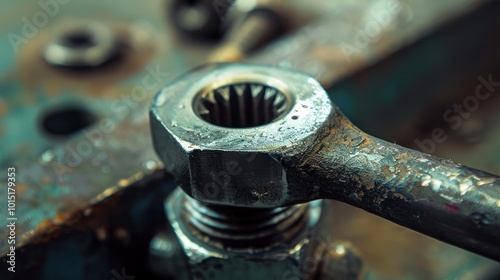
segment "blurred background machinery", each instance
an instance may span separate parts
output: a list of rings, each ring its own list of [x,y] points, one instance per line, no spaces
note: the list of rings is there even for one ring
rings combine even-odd
[[[500,174],[500,131],[497,84],[500,80],[499,53],[500,2],[496,1],[417,0],[341,1],[233,1],[229,0],[113,1],[44,0],[30,3],[5,0],[1,3],[0,52],[0,165],[3,170],[15,165],[17,172],[17,241],[16,274],[7,271],[7,256],[2,257],[0,274],[2,279],[156,279],[162,279],[161,265],[154,264],[168,247],[175,257],[175,241],[168,231],[162,200],[177,186],[153,151],[147,112],[154,94],[166,84],[188,70],[206,62],[246,62],[277,65],[312,74],[331,94],[331,98],[358,127],[374,136],[496,174]],[[358,252],[367,268],[366,279],[496,279],[500,269],[498,263],[416,233],[339,202],[333,202],[330,216],[336,229],[325,236],[328,243],[346,242]],[[0,187],[0,216],[4,221],[7,205],[6,174],[2,171]],[[8,230],[4,226],[0,230],[0,252],[6,254]],[[480,86],[489,96],[484,100],[474,99]]]

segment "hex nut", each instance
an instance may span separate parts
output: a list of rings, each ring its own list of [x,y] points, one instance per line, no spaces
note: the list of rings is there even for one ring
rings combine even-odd
[[[280,158],[299,154],[309,149],[316,139],[328,131],[334,110],[326,93],[318,82],[309,75],[276,67],[244,64],[208,64],[192,71],[163,88],[157,95],[150,109],[150,120],[154,146],[166,169],[176,177],[180,185],[187,194],[200,201],[215,204],[251,207],[275,207],[289,204],[287,176],[287,171],[280,162]]]
[[[100,66],[116,57],[118,53],[118,40],[110,27],[102,23],[90,21],[76,21],[69,22],[62,26],[54,36],[52,40],[47,46],[44,52],[44,58],[50,64],[56,66],[67,67],[91,68]]]
[[[218,248],[207,242],[206,238],[194,235],[181,215],[183,197],[185,193],[178,188],[166,199],[165,208],[169,222],[187,260],[187,270],[193,279],[243,279],[250,280],[273,279],[303,279],[302,277],[314,274],[316,270],[302,270],[301,266],[307,261],[309,266],[319,267],[321,260],[310,256],[314,248],[311,248],[312,240],[320,239],[318,227],[326,226],[330,228],[331,224],[319,218],[325,204],[321,201],[316,201],[311,203],[306,225],[308,226],[294,239],[283,244],[261,250],[257,248],[248,250],[234,250],[227,248]]]

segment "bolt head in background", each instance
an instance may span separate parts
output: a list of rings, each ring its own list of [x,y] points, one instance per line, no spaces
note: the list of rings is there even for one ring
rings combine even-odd
[[[51,65],[63,67],[77,67],[84,68],[100,66],[111,60],[118,55],[118,40],[112,29],[106,24],[90,21],[75,21],[67,23],[58,30],[51,41],[47,46],[44,52],[44,58]]]

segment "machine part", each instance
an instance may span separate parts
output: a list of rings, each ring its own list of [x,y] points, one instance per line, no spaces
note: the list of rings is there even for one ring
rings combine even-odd
[[[318,234],[320,228],[325,226],[332,227],[328,220],[320,219],[323,202],[317,201],[299,207],[303,210],[308,209],[300,214],[303,218],[301,229],[294,234],[287,227],[282,228],[283,232],[277,231],[275,227],[266,228],[263,223],[259,227],[252,229],[256,221],[260,223],[265,221],[275,223],[282,215],[276,213],[281,210],[275,209],[272,217],[263,218],[267,213],[255,209],[237,209],[229,207],[218,209],[204,207],[196,209],[186,209],[186,204],[194,202],[181,189],[177,189],[168,199],[165,206],[169,221],[188,261],[188,270],[191,275],[192,279],[295,279],[313,279],[317,272],[314,268],[318,267],[325,258],[319,257],[320,253],[312,240],[322,239]],[[194,218],[211,228],[211,234],[199,234],[198,230],[193,230],[192,217],[186,219],[186,213],[195,215],[203,213],[203,217]],[[286,239],[272,244],[266,243],[255,246],[258,241],[262,241],[269,237],[269,233],[276,235],[283,234]],[[214,234],[222,234],[230,232],[235,233],[228,239],[214,243],[212,238]],[[291,215],[287,217],[274,226],[281,227],[288,221],[293,223]],[[240,248],[235,248],[233,242],[227,243],[227,241],[238,242],[238,238],[240,245],[248,245],[256,247]],[[351,266],[350,275],[359,275],[360,271],[359,267]],[[220,220],[208,215],[226,215]],[[250,215],[253,210],[255,215],[253,222]],[[309,268],[301,267],[306,262]],[[351,257],[355,254],[346,251]],[[244,212],[248,213],[240,216]]]
[[[500,178],[494,175],[387,142],[366,134],[356,127],[334,106],[333,122],[328,135],[322,138],[305,154],[280,159],[286,170],[288,182],[293,186],[288,194],[298,193],[291,201],[301,202],[313,199],[334,199],[342,201],[414,230],[479,254],[495,259],[500,261]],[[304,190],[303,185],[315,186],[314,190]]]
[[[257,83],[234,83],[213,89],[207,89],[201,92],[195,98],[193,106],[196,114],[208,122],[219,126],[237,128],[252,127],[264,125],[277,120],[290,111],[292,102],[289,97],[278,89]]]
[[[165,168],[178,179],[182,188],[194,198],[204,202],[246,207],[275,207],[284,206],[293,202],[288,200],[288,194],[291,189],[285,176],[285,170],[276,158],[292,154],[305,153],[319,135],[327,132],[328,122],[332,107],[327,95],[322,93],[322,88],[315,80],[304,74],[267,66],[228,65],[223,66],[209,65],[199,68],[161,90],[153,102],[151,109],[151,130],[156,151],[165,164]],[[274,114],[282,117],[274,120],[270,117],[264,117],[256,122],[254,117],[259,104],[266,109],[262,112],[263,116]],[[199,117],[199,113],[210,116],[212,124]],[[246,127],[246,129],[235,129],[229,122]],[[233,117],[222,122],[220,119],[229,116]],[[248,127],[255,122],[258,126]],[[212,100],[210,104],[203,100]],[[202,98],[207,95],[211,98]],[[262,120],[268,121],[265,125]]]
[[[60,31],[47,46],[44,52],[44,57],[47,62],[52,65],[57,66],[75,68],[87,68],[98,67],[115,58],[118,54],[118,42],[112,30],[104,24],[86,21],[74,22]]]
[[[209,61],[216,62],[241,61],[251,52],[273,39],[284,33],[286,28],[283,18],[275,6],[269,4],[267,5],[259,5],[250,10],[243,15],[241,20],[235,20],[236,22],[228,32],[223,41],[217,49],[209,55]]]
[[[165,164],[165,168],[176,177],[187,194],[202,202],[239,207],[279,207],[321,199],[340,200],[417,231],[488,257],[500,260],[500,177],[380,140],[364,133],[353,125],[328,98],[317,81],[305,74],[264,66],[231,64],[218,66],[210,65],[198,69],[169,85],[158,94],[151,108],[151,126],[156,151]],[[236,129],[207,124],[194,113],[198,92],[243,81],[250,83],[259,82],[288,94],[293,108],[281,120],[255,127]],[[232,110],[243,108],[232,106]]]
[[[380,3],[385,1],[366,1],[353,5],[348,1],[303,1],[307,7],[318,7],[330,21],[319,21],[300,32],[287,37],[249,58],[256,63],[280,63],[311,73],[325,85],[336,83],[347,73],[358,72],[333,89],[334,97],[352,98],[338,103],[344,112],[356,109],[356,125],[363,121],[363,128],[383,138],[400,141],[403,134],[413,141],[417,136],[407,132],[417,132],[416,126],[408,121],[412,113],[416,119],[420,114],[441,113],[434,107],[428,108],[439,99],[451,103],[449,92],[459,99],[458,93],[473,92],[474,87],[465,87],[456,81],[476,82],[477,73],[490,73],[483,67],[485,62],[495,65],[496,52],[494,31],[498,25],[498,1],[408,1],[415,16],[409,25],[399,20],[383,29],[376,45],[369,45],[359,50],[369,54],[367,59],[349,63],[335,46],[341,42],[351,43],[353,28],[364,26],[376,9],[369,3]],[[9,75],[2,80],[2,97],[0,101],[0,132],[4,134],[1,153],[3,166],[13,163],[19,166],[20,174],[19,180],[27,191],[19,195],[18,215],[23,221],[18,228],[18,235],[23,237],[23,244],[31,244],[40,231],[35,229],[54,219],[54,213],[64,213],[71,209],[78,209],[95,204],[94,195],[106,193],[119,180],[133,177],[143,172],[135,158],[145,153],[156,159],[152,150],[147,121],[135,116],[112,121],[121,128],[107,135],[102,146],[94,146],[95,155],[105,153],[112,158],[118,155],[120,159],[105,166],[95,166],[85,157],[81,166],[71,169],[72,175],[65,173],[63,182],[57,181],[57,171],[68,171],[57,167],[65,167],[64,158],[71,155],[71,151],[63,151],[62,147],[74,147],[85,135],[74,135],[77,140],[64,143],[43,142],[36,133],[26,134],[13,133],[11,124],[22,120],[24,131],[37,131],[28,127],[37,123],[29,118],[38,107],[32,104],[41,104],[53,99],[54,92],[26,92],[32,84],[20,82]],[[337,226],[335,233],[356,244],[362,244],[363,256],[379,279],[400,279],[408,275],[424,279],[457,278],[465,274],[481,279],[476,273],[479,268],[485,273],[498,268],[498,263],[492,261],[405,229],[350,206],[334,202],[337,207],[330,215]],[[493,156],[499,142],[497,114],[481,119],[495,126],[478,149],[473,147],[452,147],[448,141],[440,146],[435,152],[462,163],[498,173],[498,157]],[[164,51],[158,58],[162,69],[176,75],[194,66],[205,56],[202,52],[180,49]],[[91,2],[114,10],[119,8],[162,23],[161,13],[147,14],[164,3],[160,1],[150,9],[133,8],[143,6],[142,2],[126,1]],[[102,104],[105,112],[114,113],[101,97],[115,91],[111,71],[98,75],[114,88],[110,92],[90,91],[83,93],[90,98],[81,102],[94,106]],[[30,251],[32,247],[23,247],[27,262],[19,262],[20,269],[29,262],[33,272],[43,276],[48,270],[36,270],[49,261]],[[8,41],[8,36],[4,36],[2,71],[7,71],[17,58]],[[36,59],[26,59],[22,72],[31,71],[32,77],[39,77],[52,67],[32,71],[40,55],[39,49],[30,48]],[[40,245],[52,248],[60,242],[52,235],[47,235]],[[24,12],[31,14],[34,3],[12,2],[12,7],[24,6]],[[345,19],[335,15],[335,10],[345,11],[348,4],[351,12],[344,12],[344,17],[350,19],[348,28],[344,29]],[[139,85],[144,74],[140,72],[126,82]],[[50,146],[55,146],[56,158],[48,152],[38,159],[38,155]],[[191,61],[178,60],[170,64],[170,57],[194,57]],[[40,35],[30,41],[34,42],[46,35],[49,28],[40,28]],[[407,46],[402,53],[387,56],[402,46]],[[67,223],[66,215],[58,215],[58,223]],[[370,231],[359,231],[360,219]],[[413,110],[406,106],[409,95],[415,97],[411,102]],[[58,198],[41,201],[37,198],[41,195]],[[66,16],[69,6],[59,11],[58,15]],[[492,110],[496,110],[498,102],[488,102]],[[149,55],[155,52],[139,49],[139,53]],[[129,179],[121,181],[123,190],[130,188],[125,182]],[[13,25],[7,24],[4,29],[5,35]],[[164,34],[155,36],[163,40],[170,37]],[[0,248],[5,252],[7,244],[0,242]],[[70,13],[82,6],[71,5]],[[442,52],[444,46],[455,46],[448,51]],[[431,36],[427,36],[428,30],[437,30]],[[369,67],[373,61],[380,61],[375,67]],[[55,83],[64,82],[68,77],[64,76]],[[66,251],[68,246],[62,245],[60,249]],[[449,22],[445,29],[441,22]],[[85,81],[78,75],[78,83]],[[103,224],[113,219],[102,219]],[[406,132],[401,132],[400,127],[407,128]],[[7,273],[0,276],[10,279]],[[133,69],[143,69],[142,64]],[[29,114],[19,114],[19,109]],[[478,52],[485,59],[478,59]],[[136,109],[141,115],[145,110]],[[143,196],[136,196],[139,203]],[[3,10],[11,14],[11,8]],[[409,44],[420,38],[417,44]],[[323,42],[328,38],[336,41]],[[119,94],[128,94],[126,89]],[[6,229],[0,229],[2,236]],[[74,273],[65,278],[75,277]],[[449,85],[457,86],[450,90]]]
[[[232,7],[234,0],[221,0],[217,1],[205,0],[176,0],[171,3],[172,7],[169,11],[170,13],[169,17],[176,28],[181,34],[193,40],[216,41],[222,37],[229,26],[228,21],[223,21],[225,16]]]
[[[183,196],[183,201],[181,201],[182,208],[180,212],[180,217],[193,235],[217,248],[224,249],[249,251],[256,252],[290,242],[303,232],[309,219],[305,218],[309,215],[309,205],[305,204],[269,209],[239,208],[203,204],[187,196]]]

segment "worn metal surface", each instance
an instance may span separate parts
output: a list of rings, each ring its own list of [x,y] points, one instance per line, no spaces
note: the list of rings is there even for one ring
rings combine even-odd
[[[0,112],[0,150],[2,166],[14,164],[20,169],[19,178],[28,193],[23,193],[18,214],[32,220],[32,226],[20,226],[17,234],[29,243],[40,221],[52,222],[57,215],[57,223],[66,223],[66,211],[73,211],[98,202],[90,199],[97,193],[104,193],[117,180],[129,177],[143,169],[138,164],[136,169],[129,167],[135,159],[134,153],[113,164],[112,172],[118,169],[122,172],[108,181],[108,176],[96,176],[86,184],[66,188],[57,183],[45,185],[45,174],[52,174],[50,168],[38,168],[33,160],[49,147],[65,145],[65,140],[48,138],[37,129],[37,116],[48,107],[68,101],[77,102],[89,108],[102,118],[119,113],[126,115],[132,108],[126,105],[131,87],[140,84],[143,77],[149,75],[150,71],[134,72],[138,69],[154,69],[158,67],[174,76],[196,65],[206,57],[206,48],[179,41],[169,27],[165,27],[164,1],[145,2],[121,1],[72,1],[67,5],[61,5],[58,15],[50,18],[46,27],[38,29],[39,33],[26,44],[20,44],[21,52],[17,54],[7,35],[11,31],[20,35],[24,16],[29,18],[42,9],[35,3],[7,1],[3,2],[0,48],[3,54],[0,66],[1,79]],[[333,82],[341,77],[344,70],[368,69],[344,84],[342,93],[336,90],[336,96],[343,95],[344,101],[342,108],[357,116],[356,121],[372,119],[362,128],[371,128],[383,115],[385,121],[406,119],[408,111],[402,105],[397,117],[380,113],[389,112],[373,100],[366,102],[366,88],[373,88],[374,71],[381,73],[381,69],[394,69],[387,75],[391,77],[405,72],[392,66],[394,61],[386,58],[383,68],[366,68],[372,60],[356,63],[348,63],[336,46],[343,41],[352,43],[354,28],[369,19],[368,15],[379,8],[374,1],[350,5],[337,12],[334,6],[345,7],[346,1],[315,2],[301,6],[301,10],[310,12],[317,16],[322,14],[333,21],[318,22],[305,28],[298,34],[288,36],[255,56],[256,62],[279,63],[307,71],[316,76],[332,75],[323,80]],[[372,277],[399,279],[416,275],[426,278],[443,278],[452,275],[459,277],[479,269],[485,272],[491,271],[496,265],[479,257],[409,231],[352,208],[343,206],[330,215],[339,223],[335,233],[343,239],[359,243],[368,263],[373,267]],[[133,30],[153,28],[156,32],[152,41],[142,32],[123,32],[142,44],[133,44],[127,52],[133,54],[122,64],[90,73],[78,74],[56,71],[41,63],[40,55],[47,32],[63,18],[70,16],[115,20],[121,23],[132,23]],[[495,23],[481,21],[489,11],[497,18],[494,7],[484,3],[496,3],[485,1],[412,1],[409,6],[419,11],[411,21],[404,20],[408,5],[397,21],[384,29],[384,40],[377,39],[378,44],[387,45],[388,50],[397,49],[402,45],[386,39],[411,28],[418,37],[446,21],[471,12],[476,7],[487,7],[475,16],[473,23],[476,28],[459,28],[459,33],[475,36],[463,38],[472,44],[458,44],[473,53],[483,53],[484,36],[494,29]],[[447,155],[455,157],[458,161],[478,167],[486,166],[492,171],[500,170],[491,155],[498,142],[498,134],[491,133],[483,141],[490,146],[482,146],[471,150],[446,143],[442,147],[448,150]],[[103,145],[95,148],[96,153],[115,154],[106,152],[110,149],[118,153],[126,153],[127,147],[119,145],[114,150],[111,143],[118,143],[129,137],[137,137],[138,149],[153,155],[147,131],[137,133],[133,128],[121,130],[119,134],[111,133]],[[72,170],[77,178],[87,178],[91,174],[101,174],[89,161]],[[52,196],[56,190],[69,190],[76,193],[67,200],[62,192],[56,200],[40,201],[37,197]],[[429,91],[429,103],[443,95],[438,85],[451,81],[438,78],[433,92]],[[433,53],[441,48],[438,39],[435,43],[419,48],[420,53]],[[372,95],[393,92],[386,78]],[[385,125],[378,136],[399,135],[390,125]],[[124,111],[116,112],[110,109],[110,103],[118,100]],[[435,69],[435,65],[420,63],[420,73]],[[377,228],[377,235],[355,229],[361,225],[372,229]],[[48,235],[44,242],[49,247],[61,241]],[[362,119],[363,112],[353,110],[365,103],[374,104],[362,110],[369,116]],[[326,62],[331,66],[334,59],[336,67],[316,68],[317,63]],[[29,173],[22,170],[32,171],[38,177],[33,180],[25,181]],[[332,33],[332,28],[323,23],[331,22],[340,29]],[[366,16],[351,16],[350,11],[357,11]],[[393,96],[405,96],[404,87],[397,87],[404,90]],[[454,34],[452,25],[444,34]],[[315,38],[324,39],[324,44],[317,44]],[[351,27],[342,34],[344,23]],[[475,80],[477,72],[472,72],[470,80]],[[363,50],[380,49],[371,45]],[[398,79],[400,85],[405,85],[405,79]],[[429,113],[427,108],[420,107],[421,112]],[[304,45],[310,52],[300,52]],[[417,61],[430,61],[417,56]],[[316,32],[308,33],[308,28],[314,28]],[[447,37],[450,45],[455,37]],[[148,65],[152,55],[156,60]],[[148,126],[141,118],[142,127]],[[388,1],[375,1],[381,5]],[[155,48],[147,45],[153,41]],[[443,73],[452,73],[441,68]],[[0,246],[6,245],[1,239]],[[130,78],[130,73],[138,73]],[[16,125],[20,120],[24,125]],[[316,34],[309,37],[304,34]],[[83,203],[74,203],[75,199]],[[440,32],[438,38],[443,38]]]
[[[17,222],[18,245],[22,245],[33,236],[46,230],[46,226],[54,222],[61,223],[74,211],[81,210],[88,206],[114,194],[121,189],[141,180],[162,166],[159,162],[152,149],[144,149],[144,139],[142,135],[149,133],[148,127],[144,125],[148,121],[147,116],[142,113],[147,107],[149,99],[135,104],[137,110],[131,110],[121,118],[104,118],[85,133],[76,137],[62,145],[48,150],[29,164],[17,166],[16,213],[19,218]],[[1,241],[0,246],[0,251],[4,252],[8,247],[8,243]],[[3,239],[9,233],[3,228],[0,235]],[[2,174],[2,180],[6,183],[6,174]],[[6,211],[2,211],[2,216],[7,215]],[[8,190],[4,188],[2,192]]]
[[[318,268],[326,258],[321,257],[328,248],[318,246],[316,240],[324,238],[319,233],[323,234],[331,229],[332,225],[328,219],[321,214],[325,209],[319,201],[311,204],[305,214],[302,229],[295,234],[290,231],[274,232],[278,235],[285,235],[287,239],[272,245],[266,244],[265,247],[252,246],[245,249],[239,248],[223,243],[223,248],[215,244],[212,235],[203,234],[198,236],[193,230],[191,222],[183,216],[186,194],[179,188],[168,199],[165,206],[169,221],[188,261],[188,271],[192,279],[246,279],[250,280],[265,279],[322,279],[318,274]],[[230,238],[236,239],[252,234],[256,236],[264,234],[269,230],[265,227],[256,227],[251,230],[247,227],[258,226],[251,223],[244,223],[241,216],[234,213],[221,210],[220,215],[227,214],[227,219],[218,220],[219,225],[213,228],[218,234],[230,230],[237,231]],[[345,248],[342,257],[347,254],[350,260],[355,262],[359,265],[346,266],[342,265],[329,267],[333,272],[356,276],[348,279],[355,279],[360,276],[362,269],[361,261],[357,255]],[[255,243],[255,239],[239,240],[244,247],[246,241]],[[187,212],[195,214],[196,210],[191,209]],[[227,226],[234,229],[222,229]],[[275,218],[268,221],[274,222]],[[235,217],[229,217],[232,213]],[[284,227],[283,223],[278,227]]]
[[[315,207],[308,204],[295,205],[287,207],[264,209],[229,207],[220,206],[201,203],[187,195],[182,196],[180,214],[177,218],[182,220],[193,236],[203,241],[209,245],[224,250],[249,253],[263,252],[272,248],[281,246],[290,242],[302,234],[308,225],[310,217],[319,215]]]
[[[340,200],[412,229],[477,253],[500,260],[500,178],[494,175],[396,145],[370,136],[362,132],[346,119],[335,105],[334,113],[329,135],[319,138],[317,143],[308,152],[297,157],[282,158],[287,171],[289,184],[296,187],[289,192],[293,197],[290,201],[302,202],[313,199],[326,198]]]
[[[154,280],[158,279],[152,273],[146,262],[149,256],[148,246],[156,231],[165,226],[165,217],[162,205],[164,199],[176,186],[170,176],[164,172],[156,172],[125,188],[120,188],[117,193],[79,210],[62,212],[53,220],[44,220],[40,226],[30,237],[29,242],[16,248],[16,273],[8,271],[8,257],[3,256],[0,260],[0,279],[74,279],[78,280],[93,279],[104,280],[137,277]],[[138,196],[141,200],[137,201]]]
[[[177,178],[185,191],[194,198],[206,202],[253,207],[269,207],[288,204],[287,195],[290,191],[285,175],[285,171],[275,158],[285,146],[292,153],[304,152],[313,142],[319,133],[326,129],[325,125],[331,111],[330,102],[320,85],[309,76],[304,74],[266,66],[231,64],[210,64],[194,71],[170,84],[157,95],[151,107],[151,123],[153,139],[157,153],[165,164],[165,168]],[[271,109],[276,99],[268,100],[268,92],[262,90],[267,87],[283,92],[287,100],[282,102],[290,103],[288,111],[282,117],[267,124],[240,129],[211,124],[196,114],[194,110],[197,95],[216,87],[230,85],[239,81],[249,84],[240,86],[241,96],[235,92],[231,100],[236,104],[225,102],[227,106],[220,114],[220,118],[229,117],[235,122],[240,118],[231,116],[238,110],[244,123],[247,117],[250,123],[253,118],[244,111],[252,112],[253,106],[261,102],[270,103],[264,106]],[[242,98],[245,91],[250,95],[247,99]]]
[[[144,69],[153,55],[155,60],[152,66],[161,65],[167,71],[175,76],[209,59],[207,52],[214,46],[199,46],[181,41],[172,26],[165,26],[165,2],[159,0],[151,1],[146,5],[129,1],[115,1],[103,2],[72,1],[66,5],[59,5],[59,11],[41,28],[37,28],[36,36],[26,41],[11,41],[9,33],[23,35],[23,16],[29,17],[42,8],[33,4],[5,2],[4,24],[0,29],[1,36],[0,47],[5,54],[0,73],[4,95],[0,99],[0,113],[6,116],[0,120],[0,132],[6,136],[4,145],[0,147],[3,162],[26,161],[59,142],[49,139],[34,126],[38,112],[46,110],[48,104],[69,101],[81,102],[100,115],[109,111],[99,105],[102,99],[120,98],[119,93],[112,87],[139,69]],[[313,1],[307,4],[299,0],[291,1],[287,19],[295,32],[244,58],[253,63],[277,64],[310,73],[323,83],[326,88],[347,75],[369,66],[397,50],[412,43],[434,29],[465,14],[474,14],[475,9],[484,7],[486,11],[495,12],[495,1],[401,1],[385,0],[351,3],[343,1]],[[81,18],[125,26],[119,33],[133,39],[133,44],[126,44],[125,50],[129,55],[126,63],[96,71],[92,74],[78,74],[56,71],[44,65],[40,58],[41,53],[55,26],[60,25],[63,20],[69,21]],[[343,110],[366,130],[377,124],[368,120],[383,119],[385,123],[408,120],[424,115],[425,109],[421,106],[412,110],[399,110],[397,119],[379,106],[365,106],[364,103],[377,103],[373,98],[368,102],[362,88],[373,88],[378,84],[370,78],[378,78],[363,73],[342,85],[342,90],[336,90],[337,103],[342,102]],[[453,52],[440,52],[438,56],[447,60],[440,63],[440,74],[447,74],[460,67],[442,68],[451,61],[463,61],[462,48],[454,48],[455,40],[462,39],[474,44],[460,44],[467,53],[484,53],[482,40],[489,35],[488,30],[495,30],[495,22],[480,19],[489,19],[482,10],[469,25],[478,28],[454,28],[473,37],[450,36],[457,33],[448,28],[439,38],[447,38],[446,42],[435,40],[420,51],[430,56],[418,56],[405,64],[415,66],[414,61],[436,61],[431,55],[447,46],[458,51],[452,56],[445,56]],[[339,45],[343,43],[353,44],[356,32],[374,21],[373,14],[385,11],[399,3],[401,8],[381,30],[379,35],[369,39],[366,46],[353,56],[364,58],[347,60]],[[381,126],[377,127],[377,136],[395,138],[402,134],[399,122],[391,129]],[[455,84],[453,80],[439,78],[434,81],[436,85],[432,94],[427,95],[430,103],[444,94],[438,84]],[[401,92],[387,97],[381,105],[386,104],[389,97],[394,96],[402,102],[408,97],[405,78],[397,79]],[[390,83],[380,82],[380,87],[372,96],[393,93]],[[20,131],[12,127],[14,117],[21,117],[30,128]],[[436,65],[418,64],[419,75],[429,72],[428,68],[437,69]],[[399,66],[388,77],[410,72],[399,70]],[[394,69],[392,60],[387,64],[383,69]],[[140,81],[140,77],[134,77],[125,83]],[[480,70],[479,66],[470,74],[475,77]],[[472,66],[459,68],[472,71]],[[309,20],[304,20],[304,13],[308,15]],[[468,58],[467,63],[475,61]]]
[[[319,199],[333,199],[343,201],[415,230],[472,251],[500,260],[500,177],[412,150],[369,136],[358,129],[330,102],[319,84],[307,76],[300,73],[294,74],[277,68],[235,64],[218,66],[210,65],[184,77],[160,92],[152,106],[152,132],[157,152],[164,161],[168,170],[176,176],[186,193],[202,202],[243,207],[277,207]],[[277,81],[271,80],[266,86],[283,84],[294,103],[291,111],[280,119],[259,126],[235,129],[207,124],[193,112],[194,101],[199,91],[214,84],[223,84],[227,81],[251,79],[250,73],[271,76]],[[250,152],[257,156],[248,161],[248,166],[229,169],[247,157]],[[271,178],[260,167],[271,170]],[[260,158],[261,153],[268,156],[267,162]],[[228,111],[235,110],[239,107],[227,107]],[[250,100],[240,100],[242,105]],[[243,157],[234,157],[233,152]],[[221,114],[228,117],[232,114]]]

